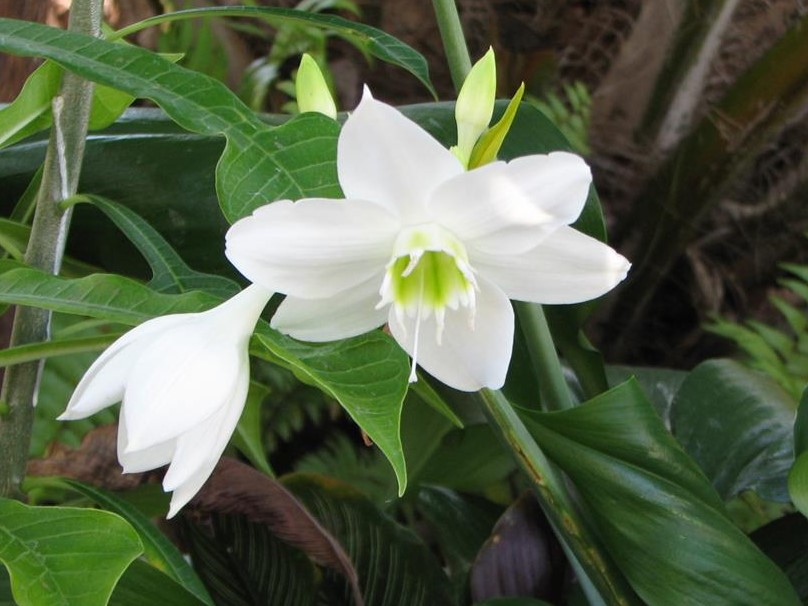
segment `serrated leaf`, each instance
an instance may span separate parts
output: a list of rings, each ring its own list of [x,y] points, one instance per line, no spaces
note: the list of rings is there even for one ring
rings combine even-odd
[[[769,377],[729,360],[710,360],[699,365],[685,378],[671,407],[672,430],[677,439],[699,464],[721,496],[727,500],[747,489],[755,490],[765,499],[787,501],[786,477],[793,460],[792,428],[795,410],[791,396]]]
[[[9,569],[14,600],[21,606],[105,606],[116,583],[127,567],[143,550],[135,531],[120,517],[104,511],[61,507],[31,507],[3,498],[0,502],[0,559]]]

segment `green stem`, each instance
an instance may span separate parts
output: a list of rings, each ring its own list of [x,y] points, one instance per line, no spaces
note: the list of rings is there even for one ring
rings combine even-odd
[[[92,96],[92,84],[70,73],[65,73],[60,93],[53,102],[53,125],[43,171],[43,179],[37,197],[31,235],[24,262],[34,267],[57,274],[61,265],[71,214],[60,210],[58,203],[76,193]],[[0,496],[19,495],[19,487],[24,476],[33,422],[33,409],[36,399],[42,363],[37,361],[12,366],[7,371],[0,398],[7,408],[0,418],[0,443],[4,453],[0,460]],[[11,339],[11,347],[48,340],[50,328],[50,311],[20,306],[16,312]],[[69,31],[100,36],[102,0],[74,0],[70,12]]]
[[[433,6],[451,75],[456,92],[459,91],[472,65],[458,13],[454,0],[433,0]]]
[[[571,408],[574,404],[565,380],[563,371],[551,333],[542,307],[536,304],[521,302],[515,302],[515,307],[520,321],[521,329],[525,336],[531,361],[538,376],[541,400],[545,408],[552,410],[557,410]]]
[[[549,461],[536,443],[507,399],[498,391],[484,389],[477,394],[492,427],[511,450],[519,465],[527,475],[542,508],[571,558],[584,572],[588,580],[606,604],[619,605],[636,604],[635,595],[614,563],[599,547],[599,542],[577,510],[563,482],[562,476]]]

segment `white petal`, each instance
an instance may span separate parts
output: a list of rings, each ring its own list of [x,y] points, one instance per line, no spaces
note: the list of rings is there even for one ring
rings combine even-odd
[[[436,321],[434,315],[423,321],[419,333],[417,362],[424,370],[450,387],[465,391],[476,391],[485,387],[499,389],[504,383],[512,352],[514,325],[513,311],[510,302],[498,288],[482,278],[478,278],[479,291],[476,302],[476,313],[472,328],[468,309],[446,310],[445,325],[440,346],[436,338]],[[401,327],[399,322],[391,311],[389,326],[394,337],[412,357],[414,349],[415,318],[404,317],[405,331]]]
[[[587,198],[591,181],[591,170],[580,157],[564,152],[555,152],[548,155],[536,155],[519,158],[508,163],[496,162],[458,176],[437,187],[429,204],[429,211],[434,219],[455,233],[467,247],[495,254],[514,254],[531,249],[556,228],[574,222],[580,214]]]
[[[545,239],[536,248],[520,255],[486,255],[470,252],[471,263],[475,270],[496,284],[512,299],[548,304],[562,304],[575,303],[599,297],[613,288],[626,277],[631,264],[613,249],[593,238],[566,226],[558,229]]]
[[[157,444],[146,449],[127,453],[128,447],[127,432],[124,415],[120,415],[118,429],[117,452],[119,462],[123,468],[123,473],[138,473],[158,468],[168,464],[173,456],[176,444],[175,440]]]
[[[249,383],[249,373],[245,373],[241,378],[230,401],[215,415],[178,439],[174,457],[163,482],[164,491],[173,491],[168,518],[172,517],[199,491],[215,468],[234,431],[242,412],[246,400]]]
[[[127,381],[132,368],[145,348],[149,346],[153,338],[174,326],[183,323],[189,314],[178,314],[151,319],[128,331],[107,348],[95,361],[85,373],[75,389],[64,413],[59,416],[59,420],[74,420],[87,417],[104,408],[122,400]]]
[[[375,204],[359,200],[304,199],[297,202],[281,201],[257,209],[254,214],[235,223],[227,233],[226,256],[247,278],[272,290],[303,298],[323,298],[344,291],[368,279],[383,268],[389,259],[399,223],[391,214]]]
[[[379,291],[383,278],[383,272],[347,291],[328,298],[311,300],[288,297],[282,302],[271,320],[272,327],[283,333],[303,341],[322,342],[347,338],[365,333],[384,324],[387,318],[387,309],[375,309],[380,299]]]
[[[407,223],[423,221],[423,210],[431,192],[438,184],[462,172],[463,168],[457,158],[423,129],[389,105],[374,100],[366,89],[362,100],[343,126],[338,142],[337,163],[340,184],[346,197],[373,201],[393,211]]]
[[[142,355],[132,371],[124,398],[122,413],[126,418],[130,450],[141,450],[177,437],[196,426],[215,413],[229,401],[238,381],[248,364],[247,342],[249,335],[234,335],[222,330],[208,330],[208,326],[200,321],[173,329],[155,340]]]

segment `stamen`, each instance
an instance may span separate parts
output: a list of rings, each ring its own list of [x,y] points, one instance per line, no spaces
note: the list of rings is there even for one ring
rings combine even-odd
[[[409,377],[409,382],[417,382],[417,377],[416,371],[417,369],[417,361],[420,332],[422,317],[424,285],[423,273],[420,280],[420,289],[415,322],[415,326],[413,348],[411,370]]]

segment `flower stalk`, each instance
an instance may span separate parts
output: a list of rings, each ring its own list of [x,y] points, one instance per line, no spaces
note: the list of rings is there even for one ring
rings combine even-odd
[[[544,311],[541,305],[522,302],[515,302],[515,310],[520,322],[521,329],[525,337],[530,358],[538,377],[541,400],[543,407],[547,410],[561,410],[573,407],[572,398],[564,377],[563,371]]]
[[[454,0],[433,0],[433,6],[442,40],[455,90],[459,91],[468,74],[471,69],[472,65],[456,5]]]
[[[612,605],[628,605],[637,603],[635,595],[616,566],[598,546],[598,541],[575,507],[559,473],[538,446],[507,399],[497,390],[483,389],[475,395],[483,408],[491,426],[512,451],[521,469],[527,476],[544,512],[560,539],[571,562],[578,565],[603,602]]]
[[[76,193],[81,166],[92,98],[93,84],[70,73],[65,73],[59,96],[53,101],[53,124],[44,166],[42,183],[38,192],[31,234],[24,259],[27,265],[55,273],[60,269],[71,216],[71,212],[61,210],[59,203]],[[0,442],[3,446],[4,456],[0,458],[0,496],[17,496],[24,475],[31,435],[36,398],[42,367],[41,360],[12,366],[7,371],[0,398],[5,406],[5,412],[0,418]],[[46,341],[50,336],[50,311],[20,306],[16,311],[10,345],[15,346]],[[70,12],[69,30],[89,35],[100,36],[102,0],[74,0]]]

